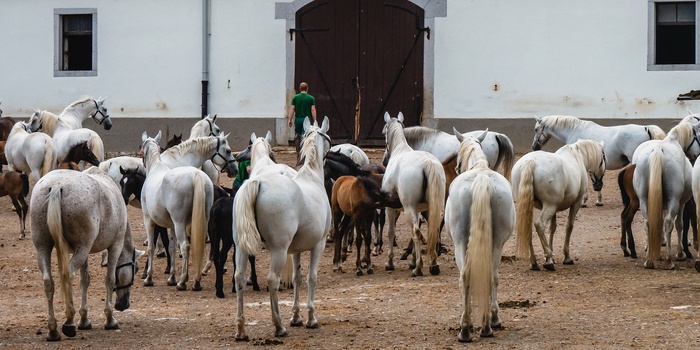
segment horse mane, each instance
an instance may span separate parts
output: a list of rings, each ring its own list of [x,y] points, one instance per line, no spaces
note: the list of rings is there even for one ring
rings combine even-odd
[[[414,126],[412,127],[404,128],[404,136],[408,144],[413,145],[424,144],[422,143],[428,142],[435,136],[443,133],[439,130],[421,126]]]
[[[164,151],[163,154],[170,154],[177,153],[177,155],[181,157],[190,151],[193,151],[200,154],[208,151],[209,147],[209,141],[210,137],[196,137],[196,138],[185,140],[179,144],[171,147]]]
[[[255,164],[256,165],[263,159],[269,159],[271,162],[266,163],[269,164],[275,163],[274,158],[270,156],[270,152],[271,148],[269,144],[265,138],[257,138],[251,146],[251,150],[250,155],[251,165]]]
[[[473,157],[474,161],[472,168],[488,168],[488,161],[481,147],[479,142],[470,137],[466,137],[460,144],[457,157],[457,166],[460,172],[464,172],[471,169],[467,169],[469,159]]]
[[[584,163],[586,169],[594,169],[598,167],[601,163],[604,157],[604,152],[600,152],[601,145],[596,141],[590,140],[586,140],[582,139],[571,145],[572,147],[576,147],[581,155],[583,159]]]
[[[160,158],[160,152],[159,147],[155,140],[150,138],[145,141],[143,145],[144,161],[147,170],[153,169],[152,167]],[[153,143],[153,147],[147,148],[146,146],[149,142]]]
[[[690,143],[693,137],[693,127],[690,123],[686,122],[682,122],[672,128],[669,132],[664,140],[675,140],[684,148]]]
[[[569,130],[573,129],[577,127],[585,126],[592,123],[592,122],[579,119],[578,117],[568,116],[552,115],[543,117],[541,122],[544,127],[549,128],[555,126],[565,129]]]
[[[387,125],[386,136],[387,134],[387,147],[390,155],[396,151],[403,152],[401,151],[412,150],[412,148],[408,145],[407,140],[404,134],[403,126],[399,121],[394,122],[392,119]]]
[[[39,113],[40,120],[42,123],[42,128],[44,133],[50,134],[50,135],[54,133],[56,127],[60,121],[57,115],[49,111],[43,110]]]
[[[353,159],[339,151],[329,152],[326,155],[326,161],[331,160],[329,161],[339,163],[342,165],[346,166],[355,176],[360,175],[368,175],[369,173],[361,168]]]
[[[314,134],[319,133],[318,128],[311,128],[307,133],[304,138],[300,151],[300,158],[306,158],[305,164],[308,163],[316,162],[317,158],[317,154],[315,151],[316,145],[315,138],[311,135]]]
[[[67,108],[75,107],[76,106],[83,103],[84,103],[94,99],[93,98],[89,96],[86,96],[82,98],[76,101],[75,101],[66,107]]]
[[[366,176],[362,175],[360,176],[356,176],[357,179],[362,182],[368,194],[369,194],[373,201],[378,202],[383,201],[383,198],[380,186],[376,182],[371,176]]]

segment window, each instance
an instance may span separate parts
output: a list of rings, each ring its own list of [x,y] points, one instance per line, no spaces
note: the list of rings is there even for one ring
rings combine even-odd
[[[96,9],[54,9],[55,48],[54,65],[54,76],[59,77],[84,76],[97,76],[97,42],[96,38],[97,30],[97,16]]]

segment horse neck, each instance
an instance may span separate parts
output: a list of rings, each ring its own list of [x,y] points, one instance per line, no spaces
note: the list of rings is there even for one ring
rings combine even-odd
[[[82,126],[82,122],[90,116],[95,107],[90,105],[90,101],[86,101],[75,105],[66,107],[61,113],[58,117],[63,120],[67,123],[75,128],[78,128]]]
[[[549,127],[550,133],[554,138],[563,143],[568,144],[576,143],[579,139],[589,139],[593,135],[598,135],[602,131],[602,127],[592,122],[579,120],[576,125],[570,126],[563,126],[553,125]]]
[[[190,132],[189,140],[199,137],[206,137],[212,134],[213,125],[210,127],[210,121],[209,123],[206,119],[202,119],[193,125]],[[212,121],[211,124],[214,125]]]
[[[255,169],[264,167],[270,165],[276,164],[269,156],[270,152],[269,147],[265,144],[259,143],[254,145],[251,149],[251,173]],[[257,141],[260,142],[265,142],[263,141]]]
[[[561,147],[555,154],[559,155],[566,161],[581,167],[585,168],[586,171],[591,171],[594,169],[588,169],[588,164],[586,154],[575,144],[571,144]]]
[[[681,148],[685,150],[693,139],[692,135],[692,130],[683,124],[679,124],[670,130],[664,140],[667,141],[674,141],[679,144]],[[690,124],[685,123],[689,126]]]
[[[150,144],[148,147],[144,146],[144,154],[145,166],[147,175],[155,172],[166,171],[170,169],[164,164],[160,158],[160,154],[158,145],[153,141],[151,146]]]
[[[477,144],[473,144],[467,148],[463,151],[461,151],[460,158],[460,173],[462,173],[472,169],[479,168],[489,168],[487,159],[481,147],[477,147]]]
[[[180,144],[165,151],[161,156],[163,158],[170,158],[182,165],[189,165],[197,167],[201,166],[215,154],[217,142],[216,138],[204,137],[199,137],[201,138],[192,139]]]
[[[302,157],[305,159],[304,164],[299,171],[299,175],[308,174],[313,174],[313,177],[318,179],[322,184],[324,178],[323,159],[322,149],[324,145],[323,140],[319,140],[316,138],[320,138],[320,135],[314,135],[315,139],[307,142],[313,142],[313,145],[309,144],[302,145]]]
[[[409,145],[403,132],[403,128],[400,126],[394,126],[390,131],[391,133],[389,138],[389,142],[387,146],[390,155],[395,155],[413,150]]]

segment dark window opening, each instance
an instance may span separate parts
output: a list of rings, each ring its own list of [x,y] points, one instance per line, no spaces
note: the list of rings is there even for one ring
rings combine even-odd
[[[695,18],[695,2],[665,2],[656,4],[656,64],[695,64],[695,36],[696,27]]]
[[[62,70],[92,70],[92,58],[93,54],[92,39],[92,14],[82,14],[80,15],[62,15],[63,28],[62,53],[63,53]]]

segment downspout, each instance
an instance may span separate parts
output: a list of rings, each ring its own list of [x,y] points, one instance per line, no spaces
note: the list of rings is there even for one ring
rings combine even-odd
[[[202,0],[202,82],[201,80],[202,87],[201,96],[202,100],[201,105],[202,111],[201,109],[202,118],[208,114],[208,96],[209,74],[209,58],[210,36],[210,0]]]

